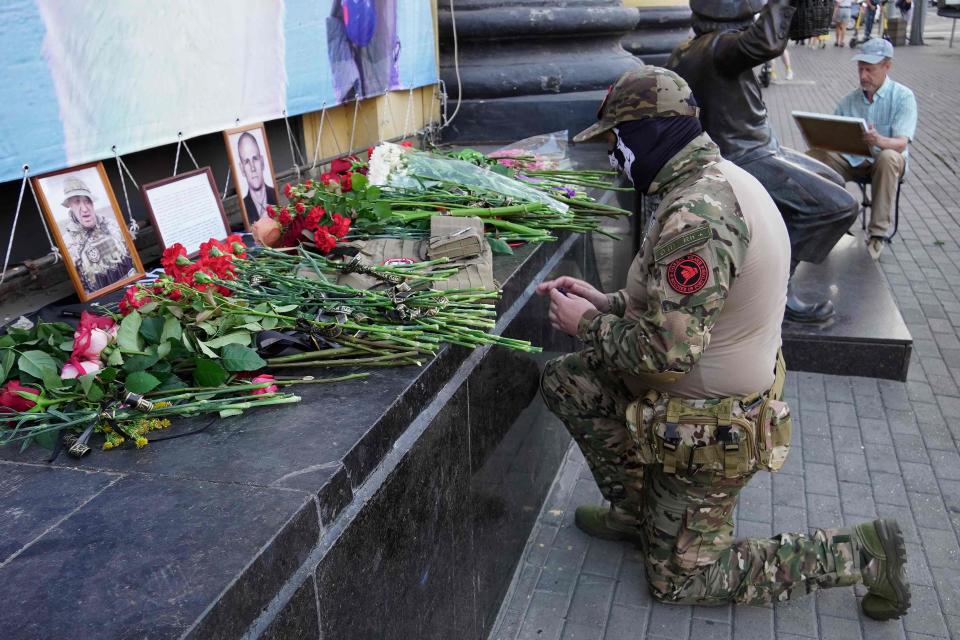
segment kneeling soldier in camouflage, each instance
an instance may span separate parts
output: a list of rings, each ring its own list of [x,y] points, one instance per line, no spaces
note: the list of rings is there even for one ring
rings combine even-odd
[[[625,289],[608,295],[575,278],[561,277],[541,284],[537,291],[550,297],[550,321],[556,329],[581,338],[587,349],[550,361],[543,374],[542,391],[548,407],[564,421],[586,458],[609,507],[580,507],[576,514],[576,525],[593,536],[636,541],[645,552],[647,577],[652,594],[660,601],[691,604],[760,603],[786,599],[822,588],[864,583],[869,590],[861,605],[868,616],[881,620],[900,617],[910,606],[902,531],[894,520],[878,520],[850,528],[818,529],[809,534],[785,533],[766,539],[733,540],[732,513],[741,490],[758,470],[777,471],[784,463],[790,443],[790,413],[781,399],[784,369],[779,350],[790,260],[790,244],[784,223],[769,195],[755,178],[720,157],[717,146],[700,129],[695,102],[686,83],[672,72],[648,66],[624,74],[611,89],[600,109],[599,122],[575,137],[578,142],[605,134],[611,146],[611,162],[629,176],[636,190],[663,197],[646,230],[643,247],[630,268]]]

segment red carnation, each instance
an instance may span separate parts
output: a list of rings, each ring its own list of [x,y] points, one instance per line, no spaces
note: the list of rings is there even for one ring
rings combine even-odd
[[[16,412],[24,412],[35,406],[41,392],[36,388],[23,385],[17,380],[11,380],[2,387],[0,387],[0,414],[8,414]],[[33,398],[24,397],[21,393],[33,396]]]
[[[344,174],[340,176],[340,182],[342,191],[346,192],[352,190],[352,177],[353,173],[349,172]]]
[[[335,237],[328,233],[325,227],[321,227],[314,233],[314,241],[318,249],[321,253],[328,254],[337,244]]]
[[[308,179],[304,182],[304,186],[308,189],[310,189],[313,187],[313,183],[312,179]]]
[[[349,159],[338,158],[331,161],[331,172],[335,174],[342,174],[351,171],[353,167],[353,161]]]
[[[411,148],[413,147],[413,142],[411,141],[403,141],[400,143],[402,147]]]
[[[304,227],[313,231],[315,231],[319,226],[325,214],[324,209],[316,205],[315,207],[311,208],[304,222]]]
[[[303,214],[306,210],[306,206],[301,202],[297,202],[295,205],[295,209],[298,214]]]
[[[268,216],[272,219],[276,219],[277,215],[277,211],[273,205],[267,205],[266,211]]]
[[[338,238],[343,238],[349,231],[351,224],[351,218],[337,214],[332,215],[333,224],[329,226],[330,233],[331,233]]]
[[[292,187],[291,183],[287,182],[284,186],[283,190],[284,194],[288,199],[291,197],[292,191]]]
[[[293,219],[288,209],[285,207],[280,210],[278,220],[282,226],[286,226],[290,224]]]

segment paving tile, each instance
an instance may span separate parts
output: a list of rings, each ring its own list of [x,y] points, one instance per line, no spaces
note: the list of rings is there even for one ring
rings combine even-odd
[[[809,494],[807,496],[807,519],[809,528],[825,528],[843,526],[843,520],[840,501],[837,497]]]
[[[805,507],[805,484],[803,478],[778,473],[772,475],[773,487],[773,504],[800,507]]]
[[[818,637],[817,624],[817,618],[815,610],[815,599],[810,597],[804,597],[775,604],[775,627],[778,637],[783,633],[815,638]]]
[[[859,603],[852,588],[832,588],[819,590],[815,593],[817,614],[821,617],[828,616],[843,618],[856,621],[860,616]]]
[[[924,493],[939,493],[939,486],[930,465],[902,461],[901,468],[905,485],[908,491]]]
[[[647,631],[648,636],[661,636],[678,640],[686,640],[689,636],[692,607],[686,607],[656,603],[652,606]]]
[[[621,560],[623,556],[626,545],[621,542],[608,541],[595,538],[590,540],[588,550],[582,568],[582,572],[613,578],[617,577]]]
[[[581,573],[574,592],[567,614],[567,622],[597,627],[602,632],[612,599],[615,585],[615,581],[610,578]]]
[[[565,595],[541,591],[535,591],[523,623],[517,636],[518,640],[551,640],[560,638],[565,615],[568,603],[568,599]]]
[[[834,465],[823,464],[807,462],[805,466],[805,481],[807,493],[835,496],[839,496],[839,488]]]
[[[848,427],[859,428],[859,423],[857,419],[857,415],[855,405],[846,403],[834,402],[828,402],[828,408],[829,420],[832,427]]]
[[[840,483],[842,509],[845,516],[859,516],[871,519],[876,518],[876,507],[874,501],[872,488],[868,485],[846,482]]]
[[[909,505],[905,486],[901,476],[891,473],[874,473],[869,475],[873,488],[873,492],[875,499],[878,504],[891,504],[905,507]]]
[[[604,628],[600,626],[579,624],[568,620],[564,626],[560,638],[563,640],[601,640],[604,636]]]
[[[947,637],[946,625],[935,590],[931,587],[913,585],[911,589],[911,608],[909,614],[903,617],[904,628],[907,632],[922,633],[938,637]]]
[[[624,640],[632,638],[645,638],[646,625],[649,614],[649,609],[629,607],[613,603],[607,623],[604,640]]]
[[[820,626],[820,637],[832,640],[861,640],[862,638],[860,625],[858,620],[853,620],[846,618],[834,617],[820,614],[819,618]]]
[[[865,616],[861,616],[861,622],[864,640],[903,640],[906,636],[902,620],[894,620],[881,622],[870,619]]]
[[[951,529],[951,523],[942,497],[938,494],[931,494],[909,493],[909,500],[916,524],[922,528],[942,529],[947,530]]]
[[[733,608],[733,635],[738,640],[768,640],[774,636],[774,612],[772,607],[743,606]]]
[[[711,620],[695,618],[692,622],[691,627],[691,637],[695,640],[728,640],[731,638],[732,626],[728,623],[724,623]]]
[[[645,576],[645,571],[642,563],[639,559],[635,556],[625,558],[621,564],[619,577],[615,588],[614,603],[620,605],[632,607],[649,607],[653,602],[649,592]]]
[[[931,568],[942,568],[960,571],[960,547],[957,543],[956,535],[952,530],[948,531],[918,527],[925,554]]]

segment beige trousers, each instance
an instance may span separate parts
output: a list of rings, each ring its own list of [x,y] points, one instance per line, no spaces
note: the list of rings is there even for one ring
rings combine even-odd
[[[847,182],[871,177],[871,215],[868,230],[870,236],[886,236],[891,224],[891,217],[898,183],[905,169],[905,159],[901,153],[891,150],[884,150],[870,162],[865,162],[855,167],[851,166],[845,158],[839,154],[817,149],[809,149],[806,154],[834,168]]]

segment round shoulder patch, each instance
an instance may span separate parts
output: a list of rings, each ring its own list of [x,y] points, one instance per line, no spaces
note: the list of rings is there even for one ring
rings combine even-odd
[[[674,291],[684,294],[692,294],[702,289],[707,283],[709,276],[709,270],[706,263],[699,255],[691,253],[670,263],[666,269],[667,279],[670,286]]]

